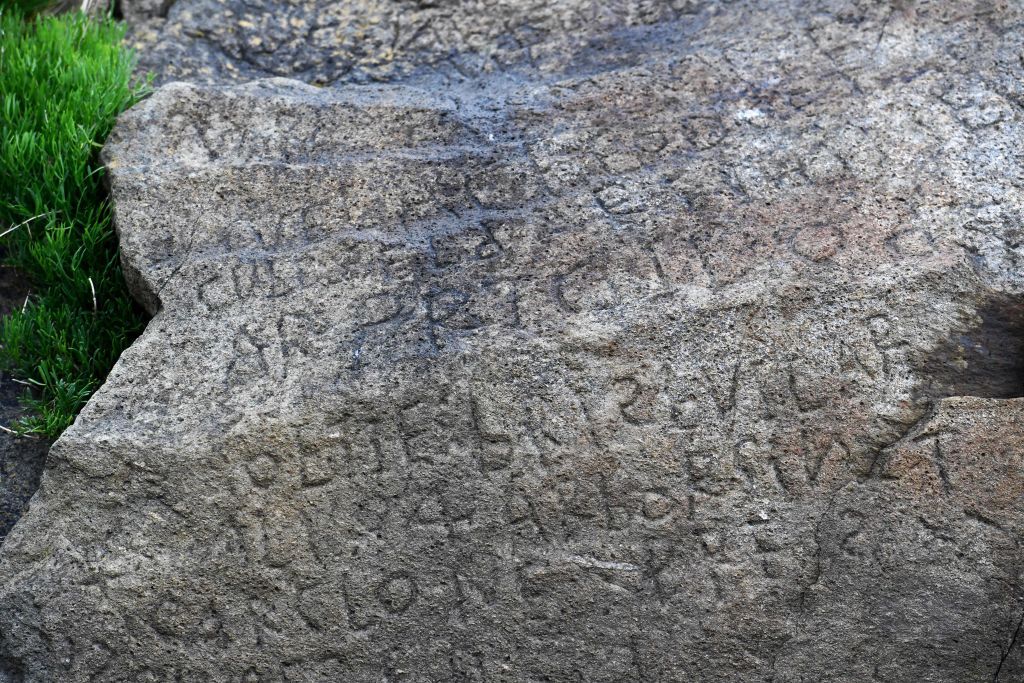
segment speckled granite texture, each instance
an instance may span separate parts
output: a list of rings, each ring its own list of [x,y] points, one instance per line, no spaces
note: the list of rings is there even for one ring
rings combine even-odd
[[[308,3],[179,1],[136,25],[144,64],[166,86],[123,117],[105,150],[127,274],[155,318],[54,450],[39,494],[0,552],[0,661],[12,679],[27,681],[713,681],[946,682],[1022,680],[1024,480],[1021,225],[1024,10],[1012,2],[399,2]]]

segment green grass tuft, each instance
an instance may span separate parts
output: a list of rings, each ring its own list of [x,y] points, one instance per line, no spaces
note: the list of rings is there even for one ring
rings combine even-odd
[[[91,19],[78,12],[27,19],[19,8],[0,9],[0,233],[7,263],[29,276],[33,291],[24,310],[5,317],[0,325],[0,361],[11,374],[32,386],[24,398],[32,413],[15,425],[19,431],[55,437],[69,425],[91,394],[98,388],[123,349],[140,333],[146,317],[129,296],[120,268],[116,240],[97,152],[110,131],[118,114],[145,95],[146,86],[132,82],[133,55],[121,45],[125,29],[111,19]]]

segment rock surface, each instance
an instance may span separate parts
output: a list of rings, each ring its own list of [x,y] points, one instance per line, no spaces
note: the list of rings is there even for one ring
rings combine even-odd
[[[1002,2],[496,2],[222,3],[179,0],[153,28],[147,62],[168,85],[124,116],[106,149],[126,269],[135,293],[157,316],[54,449],[40,491],[0,552],[0,667],[12,681],[175,681],[1018,681],[1024,679],[1024,442],[1024,273],[1021,262],[1024,12]]]

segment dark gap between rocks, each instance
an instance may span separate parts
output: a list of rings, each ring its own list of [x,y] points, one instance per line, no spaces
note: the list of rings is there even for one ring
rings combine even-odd
[[[0,545],[25,510],[29,500],[38,487],[50,442],[42,438],[19,437],[9,433],[0,431]],[[0,266],[0,317],[22,306],[30,290],[25,279],[18,271],[6,266]],[[23,414],[24,410],[18,401],[26,388],[16,383],[5,372],[0,375],[0,425],[7,426]],[[0,248],[0,261],[6,255]],[[0,676],[0,683],[5,680]]]
[[[921,374],[929,380],[920,390],[923,396],[934,400],[954,396],[970,396],[986,398],[1011,398],[1024,397],[1024,300],[1006,295],[998,295],[991,298],[978,312],[981,324],[946,341],[925,363]]]

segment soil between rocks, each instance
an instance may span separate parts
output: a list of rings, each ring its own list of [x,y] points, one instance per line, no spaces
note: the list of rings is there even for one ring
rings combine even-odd
[[[24,512],[32,495],[38,487],[50,442],[44,439],[18,436],[0,430],[0,544]],[[0,315],[5,315],[23,305],[29,290],[27,282],[15,269],[0,266]],[[5,371],[0,376],[0,425],[7,426],[16,420],[24,411],[18,401],[25,388],[14,382]]]

